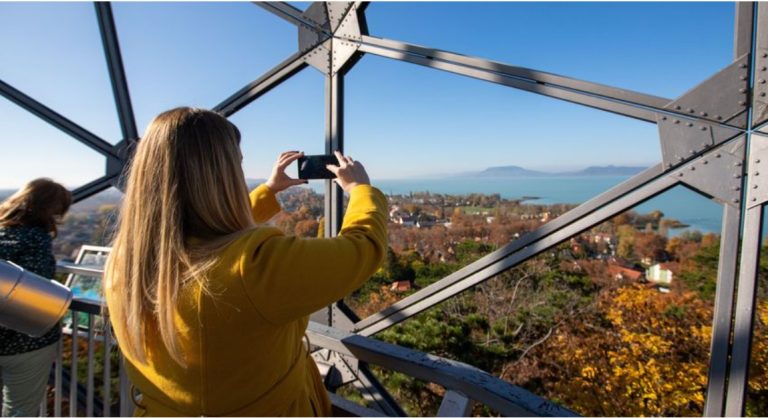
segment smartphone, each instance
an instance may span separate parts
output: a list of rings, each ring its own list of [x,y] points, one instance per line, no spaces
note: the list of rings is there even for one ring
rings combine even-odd
[[[334,155],[311,155],[298,158],[298,178],[307,180],[312,179],[333,179],[337,177],[325,167],[327,165],[339,165],[337,157]]]

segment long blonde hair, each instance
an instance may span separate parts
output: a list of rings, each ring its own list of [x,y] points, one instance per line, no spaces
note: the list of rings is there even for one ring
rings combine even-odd
[[[169,354],[180,365],[185,366],[185,357],[179,345],[174,317],[180,291],[189,282],[197,282],[205,288],[205,274],[215,265],[217,252],[254,225],[250,212],[247,189],[241,165],[242,156],[239,148],[240,134],[236,127],[220,114],[205,110],[183,107],[167,111],[159,115],[151,122],[139,144],[127,174],[126,192],[119,217],[118,228],[105,269],[105,290],[124,300],[110,313],[113,323],[120,323],[123,335],[118,334],[122,351],[144,364],[147,358],[145,343],[149,333],[157,331]]]
[[[72,195],[64,186],[47,178],[39,178],[29,182],[0,204],[0,227],[17,226],[37,226],[42,228],[56,236],[57,232],[57,225],[72,203]]]

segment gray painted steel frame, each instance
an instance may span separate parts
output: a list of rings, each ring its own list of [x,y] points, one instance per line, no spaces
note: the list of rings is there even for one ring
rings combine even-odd
[[[369,36],[365,21],[366,1],[321,8],[331,15],[333,24],[318,24],[304,12],[284,2],[256,4],[303,30],[316,32],[317,43],[309,44],[214,108],[228,117],[306,67],[308,55],[324,51],[324,59],[336,59],[332,45],[344,46],[344,62],[318,66],[326,75],[326,152],[343,151],[343,78],[365,52],[507,86],[658,124],[664,153],[664,164],[656,165],[534,231],[386,309],[353,325],[360,335],[372,335],[511,268],[569,238],[676,185],[685,185],[716,200],[724,205],[707,398],[705,416],[740,415],[744,409],[753,326],[763,207],[768,199],[768,182],[757,176],[761,160],[768,162],[768,139],[755,131],[767,127],[765,114],[768,71],[768,4],[737,3],[734,42],[734,63],[677,100],[672,100],[558,75],[396,41]],[[130,158],[130,145],[138,136],[110,4],[97,2],[95,7],[124,141],[114,146],[0,80],[0,94],[108,158],[107,175],[75,190],[75,200],[83,199],[116,184],[123,167]],[[343,212],[343,194],[339,187],[326,182],[325,236],[334,236],[340,228]],[[360,36],[354,31],[336,31],[346,9],[355,14]],[[733,305],[737,254],[742,245],[735,310]],[[734,100],[704,103],[725,89]],[[328,310],[328,323],[335,326],[334,313],[344,309]],[[726,152],[731,166],[716,158]],[[679,128],[674,125],[700,128],[700,132]],[[681,157],[671,153],[687,151],[689,145],[692,151]],[[749,165],[747,177],[742,179],[742,168]],[[734,318],[733,342],[729,339]],[[747,145],[746,156],[738,148]],[[713,107],[717,112],[698,110]],[[743,238],[738,236],[743,222]]]

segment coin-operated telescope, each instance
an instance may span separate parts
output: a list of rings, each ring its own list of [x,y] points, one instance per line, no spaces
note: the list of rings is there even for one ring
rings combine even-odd
[[[55,281],[49,280],[26,270],[19,266],[10,262],[0,260],[0,325],[7,328],[35,337],[43,336],[59,322],[66,312],[72,300],[72,293],[69,288]]]

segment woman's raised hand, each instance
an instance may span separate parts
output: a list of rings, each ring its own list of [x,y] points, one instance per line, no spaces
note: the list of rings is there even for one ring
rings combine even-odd
[[[308,180],[295,179],[290,177],[285,173],[285,169],[294,161],[303,156],[304,152],[294,151],[289,151],[281,153],[273,167],[270,177],[265,184],[274,192],[279,192],[296,185],[306,184]]]
[[[342,155],[339,151],[334,151],[339,163],[339,166],[331,165],[326,166],[327,169],[336,175],[336,182],[343,188],[345,192],[350,192],[355,186],[363,184],[370,185],[370,181],[366,171],[362,163],[353,160],[351,157]]]

